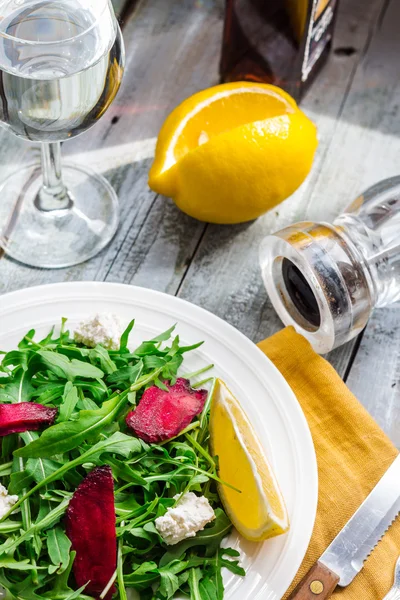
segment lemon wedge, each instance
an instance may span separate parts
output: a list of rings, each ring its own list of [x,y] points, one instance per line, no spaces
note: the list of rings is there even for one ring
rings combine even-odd
[[[219,477],[239,489],[240,493],[220,483],[218,489],[222,503],[229,517],[236,528],[246,539],[253,541],[261,541],[287,532],[289,528],[289,521],[285,504],[276,479],[254,430],[242,408],[223,381],[217,380],[213,391],[210,418],[210,440],[212,454],[218,457]]]
[[[258,217],[291,195],[300,185],[310,171],[317,145],[316,127],[298,107],[295,101],[281,89],[271,85],[245,82],[234,82],[213,87],[198,93],[187,99],[168,116],[159,133],[154,161],[149,174],[149,187],[162,195],[171,197],[182,211],[199,220],[217,223],[237,223],[251,220]]]

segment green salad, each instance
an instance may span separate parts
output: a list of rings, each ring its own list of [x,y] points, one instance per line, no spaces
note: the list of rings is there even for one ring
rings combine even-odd
[[[187,597],[196,600],[222,600],[224,594],[222,568],[241,576],[245,574],[238,561],[238,552],[220,545],[233,526],[222,508],[216,489],[217,476],[217,458],[210,455],[208,421],[211,394],[201,388],[208,382],[212,389],[212,378],[204,380],[208,367],[196,373],[185,373],[182,367],[184,355],[202,345],[183,346],[172,328],[133,350],[128,347],[129,335],[134,325],[133,320],[121,337],[119,349],[109,350],[101,345],[91,348],[75,342],[63,319],[60,333],[56,335],[53,330],[42,340],[35,339],[35,330],[28,331],[15,350],[3,354],[0,369],[0,434],[1,438],[0,493],[0,583],[6,590],[6,599],[30,600],[117,599],[166,600],[176,597]],[[178,543],[167,543],[158,525],[166,514],[170,516],[191,491],[212,509],[212,519],[200,529],[182,535]]]

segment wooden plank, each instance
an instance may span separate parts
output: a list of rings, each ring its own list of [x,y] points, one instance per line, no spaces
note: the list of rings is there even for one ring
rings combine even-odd
[[[400,356],[399,352],[400,344],[400,308],[398,304],[387,308],[378,309],[373,315],[365,332],[346,383],[400,450]]]
[[[274,211],[255,222],[235,227],[225,227],[209,226],[194,261],[180,291],[180,295],[216,313],[237,327],[253,340],[264,338],[280,328],[281,324],[267,298],[260,277],[258,263],[258,250],[260,242],[265,235],[294,221],[312,218],[316,207],[320,208],[321,218],[326,218],[338,212],[343,202],[344,191],[335,192],[338,186],[347,186],[345,178],[340,179],[337,187],[332,180],[328,202],[322,186],[316,184],[329,178],[332,168],[339,172],[343,162],[336,147],[331,149],[332,141],[338,128],[342,126],[342,112],[356,69],[369,42],[372,29],[383,3],[371,0],[341,3],[335,39],[335,48],[355,48],[356,52],[348,56],[333,54],[327,66],[310,91],[303,103],[303,108],[316,122],[319,128],[320,144],[312,174],[299,191]],[[353,352],[354,343],[333,352],[329,358],[340,374],[344,375]],[[354,167],[355,161],[346,156],[347,170]]]
[[[302,210],[315,219],[331,219],[365,188],[384,178],[398,174],[398,159],[400,126],[398,117],[399,69],[398,52],[400,48],[397,27],[400,17],[400,4],[394,0],[390,0],[382,5],[382,11],[378,16],[374,30],[355,72],[351,87],[341,110],[341,116],[330,139],[326,153],[326,162],[329,168],[321,169],[316,173],[311,192],[305,199],[301,206]],[[330,117],[328,110],[322,104],[318,110],[325,119]]]
[[[400,68],[398,60],[400,49],[400,42],[396,25],[400,22],[400,7],[396,0],[392,0],[388,5],[375,36],[360,68],[356,75],[351,107],[343,113],[349,127],[340,131],[340,138],[343,143],[353,147],[353,152],[359,152],[361,159],[353,176],[350,180],[350,185],[354,185],[354,177],[359,177],[365,185],[372,183],[377,179],[398,174],[398,158],[400,150],[398,107]],[[400,308],[398,304],[387,308],[377,310],[368,324],[347,381],[350,388],[367,408],[400,449],[400,433],[398,426],[400,419],[400,328]],[[360,90],[368,86],[368,93],[361,98]],[[355,140],[356,134],[356,128],[360,139]],[[340,139],[334,145],[340,144]]]

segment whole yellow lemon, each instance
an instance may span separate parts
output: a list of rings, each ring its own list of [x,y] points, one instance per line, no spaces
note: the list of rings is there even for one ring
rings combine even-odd
[[[302,183],[310,171],[317,146],[317,131],[315,125],[298,107],[294,100],[282,90],[272,85],[242,82],[234,82],[213,87],[193,95],[177,107],[166,119],[159,134],[154,162],[149,173],[149,185],[151,189],[163,195],[171,197],[182,211],[199,220],[223,224],[239,223],[255,219],[290,196]]]

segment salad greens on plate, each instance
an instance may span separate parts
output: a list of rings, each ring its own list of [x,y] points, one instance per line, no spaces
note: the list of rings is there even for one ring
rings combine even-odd
[[[42,340],[35,339],[35,330],[29,331],[14,350],[4,354],[0,367],[0,434],[1,438],[0,489],[0,585],[5,588],[7,600],[62,600],[117,599],[166,600],[179,596],[199,600],[222,600],[224,595],[222,568],[243,577],[236,550],[220,545],[233,526],[222,508],[217,491],[217,459],[210,454],[208,419],[211,394],[200,389],[208,380],[193,384],[208,368],[192,374],[181,373],[184,355],[201,345],[183,346],[172,328],[133,350],[128,347],[129,335],[134,325],[133,320],[121,337],[119,350],[109,350],[100,344],[92,349],[74,341],[63,319],[60,333],[56,335],[54,329]],[[176,544],[167,545],[155,522],[178,505],[180,499],[189,491],[206,498],[214,513],[213,520],[204,527]],[[177,410],[179,393],[192,399],[192,411],[188,416]],[[170,404],[152,419],[149,410],[161,402]],[[167,427],[164,421],[169,410],[173,416]],[[98,556],[99,565],[90,564],[93,556]],[[135,413],[143,397],[142,410]]]

